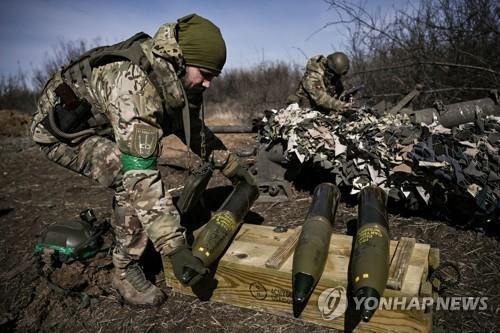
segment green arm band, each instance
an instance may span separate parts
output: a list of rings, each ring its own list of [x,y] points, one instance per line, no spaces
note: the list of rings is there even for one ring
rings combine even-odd
[[[153,156],[148,158],[143,158],[134,156],[124,153],[121,154],[122,169],[124,173],[128,171],[135,170],[157,170],[157,157]]]

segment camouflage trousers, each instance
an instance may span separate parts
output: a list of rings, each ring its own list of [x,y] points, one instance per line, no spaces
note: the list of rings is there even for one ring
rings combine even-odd
[[[91,136],[78,144],[72,145],[59,142],[48,144],[41,144],[41,150],[49,159],[64,167],[95,180],[100,184],[115,190],[113,206],[114,214],[112,221],[112,225],[115,235],[116,246],[113,255],[113,263],[119,268],[125,268],[131,261],[138,260],[146,248],[148,237],[134,210],[130,205],[128,195],[122,184],[122,178],[123,174],[121,170],[120,152],[116,143],[107,138],[99,136]]]

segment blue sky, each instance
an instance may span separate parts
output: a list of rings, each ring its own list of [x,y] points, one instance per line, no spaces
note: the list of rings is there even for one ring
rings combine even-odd
[[[33,67],[39,66],[47,55],[50,56],[60,41],[73,41],[81,39],[90,41],[100,38],[101,44],[111,44],[124,39],[141,30],[153,36],[160,24],[174,21],[178,18],[194,12],[211,20],[220,27],[227,44],[228,52],[227,68],[254,66],[263,60],[269,61],[280,60],[301,64],[305,63],[304,52],[308,57],[318,54],[325,54],[338,50],[345,50],[346,31],[340,26],[329,27],[307,39],[311,34],[336,18],[334,11],[328,11],[328,4],[322,0],[257,0],[249,1],[211,0],[156,0],[152,1],[104,0],[68,1],[58,0],[22,0],[10,1],[2,0],[0,6],[0,76],[16,73],[19,68],[30,74]],[[379,8],[385,11],[390,11],[396,0],[377,0],[368,2],[371,9]]]

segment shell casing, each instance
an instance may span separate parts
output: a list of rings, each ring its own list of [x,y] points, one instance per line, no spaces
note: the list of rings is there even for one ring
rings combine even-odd
[[[218,211],[212,217],[194,241],[192,248],[193,255],[201,260],[206,267],[210,266],[218,259],[229,244],[239,228],[245,216],[257,198],[259,193],[257,187],[243,182],[239,182]]]
[[[218,212],[212,217],[198,237],[196,239],[193,245],[192,251],[193,255],[201,260],[206,267],[210,266],[219,256],[228,244],[236,231],[239,225],[231,212],[225,211]]]
[[[305,273],[314,277],[314,281],[318,281],[324,269],[328,253],[328,250],[332,231],[332,227],[329,220],[319,216],[316,216],[307,220],[303,227],[294,253],[292,270],[294,275],[299,272]]]
[[[322,183],[316,187],[311,205],[307,216],[302,228],[297,245],[294,251],[292,273],[292,291],[294,316],[298,317],[301,313],[321,276],[324,270],[329,250],[332,228],[335,218],[335,214],[340,194],[339,190],[335,185],[328,183]]]
[[[388,228],[388,222],[386,205],[387,197],[383,190],[373,185],[362,190],[360,194],[360,202],[358,208],[358,226],[351,258],[351,275],[354,297],[365,297],[367,302],[369,297],[375,297],[377,300],[377,304],[385,289],[388,277],[389,267],[389,248],[390,240]],[[362,319],[368,322],[375,310],[368,310],[364,309],[364,302],[361,305]]]

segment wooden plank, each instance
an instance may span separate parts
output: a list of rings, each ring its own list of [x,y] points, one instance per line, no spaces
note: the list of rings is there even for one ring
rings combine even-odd
[[[284,316],[292,317],[291,294],[291,275],[293,260],[292,255],[288,257],[278,269],[266,268],[266,262],[269,258],[269,254],[274,253],[299,231],[291,229],[283,233],[273,232],[273,227],[244,224],[220,261],[213,277],[193,289],[181,286],[174,276],[168,261],[164,262],[166,282],[174,291],[197,296],[201,299],[216,301]],[[332,234],[328,259],[322,276],[301,316],[302,320],[341,330],[354,329],[354,331],[365,332],[429,332],[432,322],[432,313],[423,311],[391,311],[384,309],[378,309],[369,323],[352,323],[353,316],[348,314],[329,320],[323,318],[318,306],[319,295],[330,288],[343,288],[344,293],[347,288],[348,272],[351,249],[353,240],[351,236]],[[385,289],[384,297],[418,296],[424,270],[420,265],[428,265],[428,259],[430,246],[423,244],[415,244],[408,266],[408,272],[404,278],[401,290]],[[395,254],[398,242],[391,240],[390,247],[391,259]],[[417,274],[418,282],[409,274]]]
[[[392,289],[399,290],[401,289],[403,281],[406,275],[410,259],[412,255],[416,242],[417,241],[413,238],[402,237],[398,243],[394,257],[392,259],[389,271],[389,274],[387,286]]]
[[[429,265],[427,265],[424,269],[421,278],[419,293],[419,296],[424,297],[432,297],[432,284],[428,281],[429,273]]]
[[[421,297],[432,297],[433,295],[433,288],[432,284],[428,281],[422,281],[419,293]]]
[[[426,244],[415,244],[414,254],[411,258],[408,266],[407,273],[402,285],[400,292],[402,296],[411,296],[418,295],[420,288],[421,282],[421,278],[427,268],[428,270],[428,256],[430,249],[430,245]]]
[[[429,266],[432,270],[436,270],[439,267],[440,263],[440,254],[439,249],[433,248],[431,248],[429,254]]]
[[[281,246],[277,248],[270,258],[265,262],[265,266],[269,268],[275,269],[279,269],[284,262],[290,255],[295,248],[299,238],[301,232],[301,228],[296,228],[295,232],[290,235]]]
[[[435,271],[439,266],[440,262],[440,254],[439,249],[434,248],[430,248],[428,258],[428,265],[426,270],[425,268],[422,277],[421,285],[419,293],[421,297],[432,297],[436,300],[438,294],[434,293],[434,288],[432,283],[429,279],[429,270]]]

